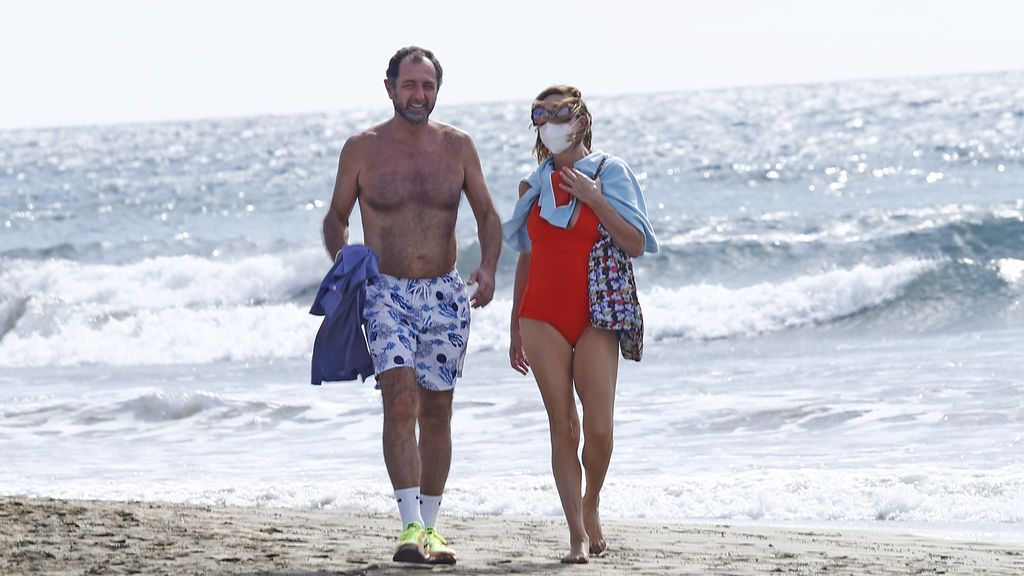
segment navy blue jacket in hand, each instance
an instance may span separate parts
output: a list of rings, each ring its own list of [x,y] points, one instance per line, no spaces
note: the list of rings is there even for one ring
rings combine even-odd
[[[312,355],[312,383],[319,385],[323,381],[353,380],[359,375],[364,380],[375,372],[362,328],[363,320],[362,314],[365,301],[365,284],[368,279],[378,276],[378,257],[368,248],[361,245],[350,245],[343,248],[337,260],[322,281],[310,313],[325,317],[315,339]]]

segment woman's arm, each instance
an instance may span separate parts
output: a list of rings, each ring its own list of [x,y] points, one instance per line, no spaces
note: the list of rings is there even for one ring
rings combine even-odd
[[[529,368],[529,363],[522,345],[519,327],[519,314],[528,277],[531,257],[530,252],[523,252],[519,254],[516,267],[514,285],[513,302],[510,321],[510,334],[511,338],[509,354],[511,366],[517,371],[525,375]],[[529,189],[529,185],[522,181],[519,188],[520,198]]]
[[[518,260],[515,274],[514,295],[510,325],[510,363],[513,369],[525,375],[528,371],[529,365],[522,343],[519,324],[519,312],[529,271],[530,253],[521,253]]]

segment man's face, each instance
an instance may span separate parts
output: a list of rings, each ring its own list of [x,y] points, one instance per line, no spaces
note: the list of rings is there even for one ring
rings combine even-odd
[[[432,63],[425,59],[413,63],[412,58],[408,57],[401,62],[397,79],[392,86],[388,81],[388,91],[393,103],[396,112],[402,116],[405,120],[413,124],[420,124],[426,122],[434,106],[436,100],[437,86],[436,71]]]

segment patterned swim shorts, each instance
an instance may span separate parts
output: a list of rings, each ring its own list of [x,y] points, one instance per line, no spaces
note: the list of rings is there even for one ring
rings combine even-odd
[[[470,311],[465,283],[454,270],[440,277],[428,279],[408,279],[383,274],[367,281],[364,313],[366,332],[375,371],[377,375],[393,368],[407,367],[415,369],[417,385],[432,391],[452,391],[456,378],[461,377],[470,328]]]

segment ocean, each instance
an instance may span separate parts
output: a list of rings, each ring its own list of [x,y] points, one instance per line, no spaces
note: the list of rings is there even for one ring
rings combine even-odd
[[[647,325],[644,361],[622,362],[617,395],[615,450],[602,502],[604,520],[869,528],[1024,543],[1024,163],[1024,72],[591,98],[595,147],[622,156],[639,176],[663,250],[634,261]],[[332,190],[340,148],[347,137],[391,115],[386,100],[379,109],[305,115],[0,132],[0,494],[396,512],[380,449],[381,401],[371,381],[309,385],[309,354],[320,320],[307,312],[329,262],[319,230]],[[515,254],[503,250],[494,302],[473,314],[469,356],[454,399],[454,457],[444,509],[457,514],[562,516],[550,471],[546,416],[535,383],[508,367],[507,332]],[[519,180],[533,168],[527,101],[446,106],[443,90],[433,116],[473,135],[497,210],[509,217]],[[480,257],[472,214],[464,201],[457,226],[460,272],[467,278]],[[352,240],[362,237],[356,212]]]

